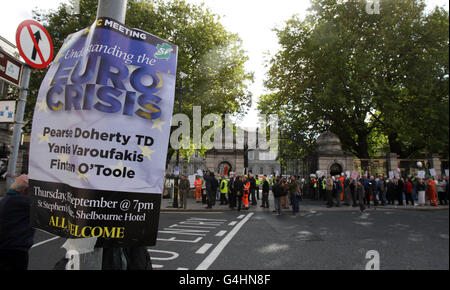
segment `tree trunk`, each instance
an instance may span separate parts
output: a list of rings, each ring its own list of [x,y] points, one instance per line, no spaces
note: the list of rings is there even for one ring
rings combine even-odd
[[[359,131],[361,132],[358,132],[358,156],[360,159],[369,159],[369,149],[367,140],[368,136],[367,132],[363,131]]]
[[[398,134],[396,133],[392,133],[388,135],[389,146],[390,150],[391,153],[395,153],[399,155],[397,156],[402,156],[402,148],[401,144],[398,140]]]

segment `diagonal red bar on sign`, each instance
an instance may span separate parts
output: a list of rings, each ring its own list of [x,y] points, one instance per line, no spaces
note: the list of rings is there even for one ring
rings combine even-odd
[[[40,49],[33,33],[31,29],[30,25],[26,25],[27,28],[33,42],[34,46],[35,47],[38,54],[40,58],[42,63],[46,63],[45,62],[44,58]]]

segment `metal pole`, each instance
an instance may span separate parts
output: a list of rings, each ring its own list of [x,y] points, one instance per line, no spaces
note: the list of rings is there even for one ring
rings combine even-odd
[[[127,4],[127,0],[99,0],[98,5],[97,14],[97,18],[104,17],[108,17],[122,23],[125,23],[126,13]]]
[[[178,208],[178,204],[179,184],[179,179],[181,172],[180,168],[179,167],[179,160],[180,152],[178,148],[176,158],[176,166],[178,169],[178,175],[175,176],[175,189],[173,202],[173,206],[174,208]],[[181,104],[183,88],[183,84],[182,81],[183,77],[181,77],[180,80],[180,87],[178,96],[179,96],[178,100],[179,104],[179,113],[181,113]],[[181,126],[180,123],[179,126]]]
[[[20,144],[20,140],[22,132],[24,114],[28,91],[31,69],[28,65],[24,65],[23,69],[23,73],[20,84],[20,92],[17,107],[14,126],[13,136],[11,144],[12,150],[8,163],[8,171],[6,183],[6,190],[12,185],[15,180],[16,176],[16,168]]]
[[[101,17],[108,17],[125,24],[126,11],[127,5],[127,0],[99,0],[98,3],[97,15],[97,19]],[[124,265],[106,265],[103,260],[103,248],[94,248],[92,252],[84,254],[80,257],[82,262],[80,266],[80,270],[103,269],[104,267],[108,268],[111,267],[115,269],[120,269]],[[120,249],[114,249],[109,251],[110,255],[113,250],[116,254],[121,252]],[[83,241],[82,245],[86,246],[86,244],[90,243],[89,239],[86,239],[86,241]]]

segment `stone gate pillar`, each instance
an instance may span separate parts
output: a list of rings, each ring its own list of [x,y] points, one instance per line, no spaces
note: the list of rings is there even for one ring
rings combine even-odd
[[[441,161],[440,158],[439,154],[432,154],[431,163],[431,168],[434,168],[436,172],[436,176],[434,177],[437,178],[442,175]]]
[[[389,170],[390,171],[394,172],[399,168],[398,159],[398,155],[395,153],[388,153],[386,157],[387,161],[387,170],[386,174],[388,175]]]

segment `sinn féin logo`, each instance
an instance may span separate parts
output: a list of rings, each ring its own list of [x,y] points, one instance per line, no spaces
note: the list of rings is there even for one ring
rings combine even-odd
[[[157,52],[154,54],[155,58],[160,59],[164,59],[169,60],[170,57],[172,52],[173,52],[173,48],[168,44],[166,43],[162,43],[164,44],[158,44],[157,47]]]

